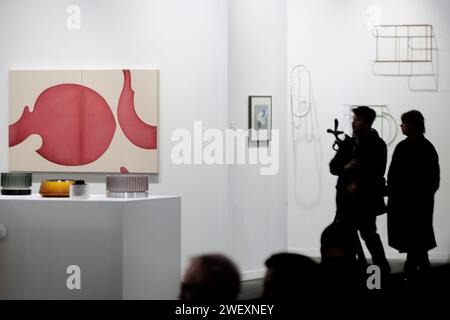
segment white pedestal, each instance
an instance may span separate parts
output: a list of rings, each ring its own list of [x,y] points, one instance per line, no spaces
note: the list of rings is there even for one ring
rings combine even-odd
[[[153,196],[143,199],[111,199],[100,196],[93,196],[86,200],[56,199],[42,198],[38,195],[23,197],[0,196],[0,224],[6,228],[7,233],[5,238],[0,240],[0,299],[176,299],[179,291],[180,274],[180,197],[161,197]],[[69,290],[65,284],[70,275],[65,272],[70,265],[80,266],[81,272],[81,289]]]

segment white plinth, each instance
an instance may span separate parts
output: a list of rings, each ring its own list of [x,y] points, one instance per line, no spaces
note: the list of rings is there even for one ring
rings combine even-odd
[[[38,195],[14,197],[8,196],[0,196],[0,224],[7,228],[6,238],[0,240],[0,299],[176,299],[179,290],[180,276],[180,197],[169,197],[153,196],[143,199],[110,199],[103,196],[92,196],[86,200],[56,199],[42,198]],[[65,284],[70,275],[65,272],[70,265],[78,265],[81,270],[81,290],[69,290]]]

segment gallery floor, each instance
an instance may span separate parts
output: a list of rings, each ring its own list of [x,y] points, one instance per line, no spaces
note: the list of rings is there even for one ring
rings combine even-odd
[[[248,300],[257,298],[261,296],[263,288],[264,279],[255,279],[253,280],[243,281],[241,287],[241,292],[239,296],[239,300]],[[390,259],[390,263],[392,270],[392,274],[397,274],[403,272],[403,267],[404,261],[399,259]],[[437,266],[443,264],[436,262],[432,262],[432,266]],[[319,260],[314,259],[317,261]]]

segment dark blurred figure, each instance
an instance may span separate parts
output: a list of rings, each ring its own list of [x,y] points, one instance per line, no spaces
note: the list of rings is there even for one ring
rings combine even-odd
[[[321,286],[325,294],[336,294],[337,292],[358,293],[366,289],[365,282],[365,271],[364,266],[359,263],[356,257],[356,251],[354,239],[351,231],[347,225],[339,222],[335,222],[324,229],[321,238],[321,254],[322,258],[320,266]]]
[[[384,202],[385,188],[385,181],[384,176],[387,160],[387,148],[385,143],[379,136],[376,130],[371,127],[376,117],[375,111],[365,105],[352,109],[354,115],[352,124],[353,132],[353,137],[348,137],[341,143],[338,151],[330,163],[330,172],[338,177],[336,188],[336,216],[335,221],[348,226],[347,230],[352,233],[355,240],[355,245],[358,245],[360,259],[363,255],[357,232],[359,231],[372,257],[373,263],[379,266],[385,275],[390,273],[390,267],[385,255],[384,249],[376,227],[376,217],[386,212],[386,207]]]
[[[230,301],[236,300],[240,290],[240,275],[238,269],[232,261],[223,255],[217,254],[209,254],[196,257],[192,259],[190,264],[186,271],[182,284],[179,298],[184,301],[207,302]]]
[[[291,300],[312,295],[318,286],[318,264],[308,257],[299,254],[289,253],[279,253],[273,255],[266,260],[265,264],[267,268],[264,285],[263,299],[280,301]]]
[[[422,294],[427,295],[440,294],[447,291],[450,286],[450,264],[441,265],[428,268],[430,269],[421,270],[417,271],[408,281],[406,288],[409,292],[413,292],[420,295]]]
[[[413,110],[403,114],[401,118],[402,122],[401,127],[403,134],[408,137],[399,143],[394,152],[388,175],[388,231],[389,245],[401,252],[407,252],[407,258],[404,268],[405,276],[410,276],[419,270],[425,270],[431,268],[428,256],[428,251],[436,246],[433,224],[434,196],[439,187],[440,179],[440,171],[437,153],[432,143],[424,137],[425,128],[423,115],[419,111]]]

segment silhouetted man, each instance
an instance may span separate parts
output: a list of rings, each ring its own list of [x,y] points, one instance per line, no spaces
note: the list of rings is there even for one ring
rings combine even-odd
[[[354,231],[356,237],[358,230],[372,257],[373,263],[379,266],[384,273],[390,273],[390,267],[385,255],[384,249],[376,228],[376,216],[386,212],[386,207],[384,202],[385,184],[384,176],[387,159],[387,148],[385,143],[379,136],[376,130],[371,127],[376,117],[375,111],[366,106],[361,106],[353,109],[354,116],[352,124],[353,132],[353,137],[348,137],[340,146],[335,156],[330,163],[330,170],[332,174],[338,176],[336,200],[337,209],[336,214],[336,222],[344,224]]]

